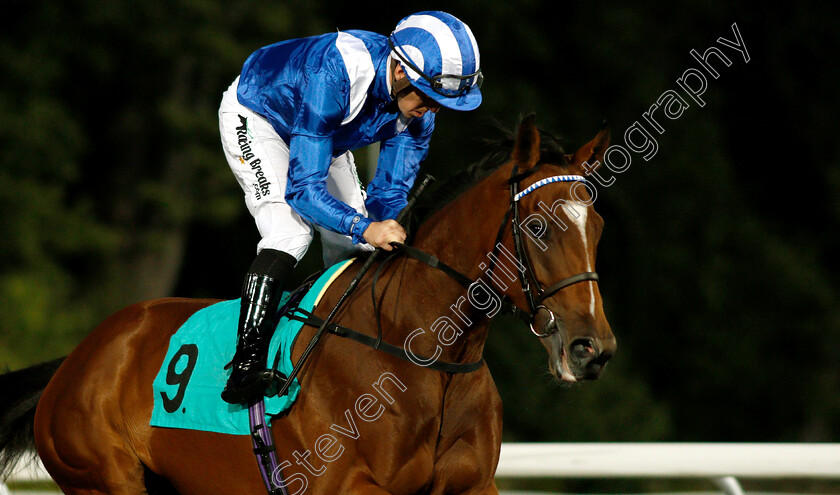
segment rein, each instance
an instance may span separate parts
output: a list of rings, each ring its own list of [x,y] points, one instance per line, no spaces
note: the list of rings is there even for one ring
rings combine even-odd
[[[376,338],[334,323],[329,323],[326,328],[331,333],[354,341],[414,364],[419,364],[410,358],[403,347],[396,346],[382,341],[380,336]],[[483,358],[477,361],[469,363],[450,363],[417,356],[415,359],[429,363],[421,366],[437,371],[448,373],[469,373],[477,370],[483,366],[484,362]],[[323,324],[323,320],[310,312],[297,307],[294,312],[299,314],[287,314],[286,317],[293,320],[300,321],[305,324],[318,327]]]
[[[517,178],[518,166],[513,165],[510,182],[510,205],[500,225],[492,253],[489,272],[493,271],[498,257],[502,238],[510,221],[520,282],[530,310],[522,309],[515,305],[509,296],[496,294],[502,305],[501,312],[512,314],[528,324],[533,334],[541,339],[558,332],[557,318],[553,312],[543,304],[544,300],[563,289],[578,283],[589,281],[597,282],[600,278],[596,272],[582,272],[562,279],[544,289],[537,278],[520,230],[519,200],[539,188],[557,182],[586,181],[582,175],[559,175],[540,180],[520,192]],[[375,296],[376,283],[385,266],[397,255],[404,254],[444,273],[468,290],[476,281],[443,262],[435,256],[414,247],[394,242],[393,246],[399,249],[380,264],[375,273],[371,288],[377,327],[376,338],[330,322],[331,317],[324,320],[305,310],[294,308],[287,316],[291,319],[320,328],[407,361],[420,365],[411,359],[403,348],[383,342],[380,312]],[[483,359],[469,363],[451,363],[434,361],[424,366],[436,371],[451,373],[468,373],[478,369],[485,363]],[[542,310],[547,311],[550,317],[549,332],[539,333],[533,325],[537,313]],[[278,367],[278,360],[275,360],[274,369]],[[425,362],[432,360],[419,358]]]
[[[518,308],[507,295],[497,296],[502,302],[501,312],[513,314],[529,324],[532,333],[539,338],[544,338],[558,332],[557,318],[549,308],[542,304],[545,299],[565,288],[581,282],[599,280],[597,272],[582,272],[563,279],[544,289],[536,276],[520,230],[519,200],[540,187],[556,182],[585,181],[585,177],[574,175],[554,176],[537,182],[520,192],[517,177],[518,166],[514,163],[510,181],[510,205],[501,223],[491,257],[491,265],[488,274],[495,269],[503,235],[510,221],[521,286],[529,306],[529,311]],[[378,334],[375,338],[331,322],[331,318],[346,297],[373,261],[370,258],[325,321],[310,312],[296,307],[291,307],[302,294],[302,290],[296,291],[287,304],[286,317],[319,328],[309,347],[310,351],[324,330],[339,336],[344,337],[414,364],[444,373],[469,373],[480,369],[484,364],[484,359],[469,363],[452,363],[415,357],[430,364],[421,365],[409,357],[405,349],[382,341],[382,330],[378,305],[375,298],[375,285],[386,264],[400,254],[404,254],[446,274],[468,290],[477,281],[451,267],[434,256],[419,249],[400,243],[391,243],[399,250],[382,262],[375,272],[371,290],[374,303]],[[265,422],[264,404],[262,399],[249,404],[250,425],[253,448],[268,495],[287,495],[286,484],[279,469],[270,424]],[[541,310],[548,311],[550,318],[549,331],[544,333],[537,332],[533,325],[536,314]],[[292,373],[280,389],[278,395],[284,394],[308,354],[305,351]],[[279,352],[272,368],[279,374]]]
[[[558,331],[556,314],[543,304],[544,300],[563,289],[575,284],[587,281],[599,282],[599,275],[595,272],[582,272],[563,279],[544,289],[537,278],[520,230],[519,200],[539,188],[552,183],[559,182],[586,181],[582,175],[559,175],[540,180],[520,192],[517,177],[518,166],[514,163],[510,181],[510,205],[499,228],[492,253],[489,272],[494,271],[502,240],[508,222],[511,222],[512,233],[521,286],[529,306],[529,311],[518,308],[507,295],[497,296],[502,302],[501,312],[512,314],[527,323],[535,336],[545,338]],[[404,254],[446,274],[467,289],[473,284],[477,282],[431,255],[419,249],[399,243],[392,243]],[[545,333],[537,332],[533,325],[536,314],[541,310],[548,311],[550,318],[549,331]]]

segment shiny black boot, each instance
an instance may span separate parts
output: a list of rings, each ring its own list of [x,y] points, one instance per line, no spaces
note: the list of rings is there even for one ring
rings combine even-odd
[[[267,353],[270,340],[276,326],[275,313],[282,294],[282,286],[287,276],[295,266],[296,260],[293,256],[277,250],[263,249],[252,264],[243,286],[236,351],[229,366],[233,370],[221,395],[223,400],[232,404],[246,403],[264,396],[266,390],[275,379],[275,373],[267,369]]]

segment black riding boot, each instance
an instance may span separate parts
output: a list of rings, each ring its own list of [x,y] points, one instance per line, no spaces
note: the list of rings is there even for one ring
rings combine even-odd
[[[252,264],[243,285],[236,351],[230,364],[232,371],[221,397],[225,401],[232,404],[246,403],[254,399],[261,398],[274,379],[274,375],[267,367],[267,355],[269,342],[276,325],[275,315],[282,293],[282,287],[287,276],[295,266],[296,260],[292,255],[276,250],[262,249]]]

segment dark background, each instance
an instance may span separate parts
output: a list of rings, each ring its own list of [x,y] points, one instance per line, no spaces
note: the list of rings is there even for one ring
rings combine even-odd
[[[731,59],[729,67],[713,61],[721,77],[709,80],[703,108],[693,103],[678,120],[659,117],[658,153],[648,162],[635,153],[631,167],[600,193],[596,206],[606,222],[597,260],[606,311],[619,342],[619,351],[600,381],[565,388],[550,382],[544,349],[519,324],[503,319],[495,322],[485,353],[506,406],[505,433],[507,441],[682,441],[835,442],[840,435],[840,364],[835,348],[840,332],[840,271],[836,256],[840,248],[840,156],[834,130],[838,65],[837,7],[832,2],[799,2],[786,5],[721,1],[556,3],[535,0],[431,3],[296,1],[6,1],[0,33],[0,364],[13,369],[68,353],[104,316],[135,301],[166,296],[235,298],[259,238],[220,148],[216,112],[221,94],[253,49],[280,40],[353,27],[387,34],[404,15],[420,10],[443,9],[468,22],[479,42],[485,78],[483,105],[473,113],[441,112],[426,169],[441,180],[480,158],[486,150],[480,139],[494,136],[493,120],[512,128],[521,116],[535,110],[540,127],[561,136],[570,153],[593,137],[606,119],[617,144],[665,90],[682,91],[675,82],[687,69],[700,67],[688,52],[716,45]],[[720,36],[734,41],[731,24],[737,23],[751,60],[715,42]],[[318,245],[313,245],[300,273],[318,268]],[[600,485],[588,482],[561,486],[590,490]]]

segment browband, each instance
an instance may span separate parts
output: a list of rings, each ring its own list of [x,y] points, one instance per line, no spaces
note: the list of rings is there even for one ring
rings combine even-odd
[[[579,175],[557,175],[540,180],[515,195],[513,199],[514,201],[518,201],[523,197],[541,187],[548,184],[558,182],[586,182],[586,177]]]

